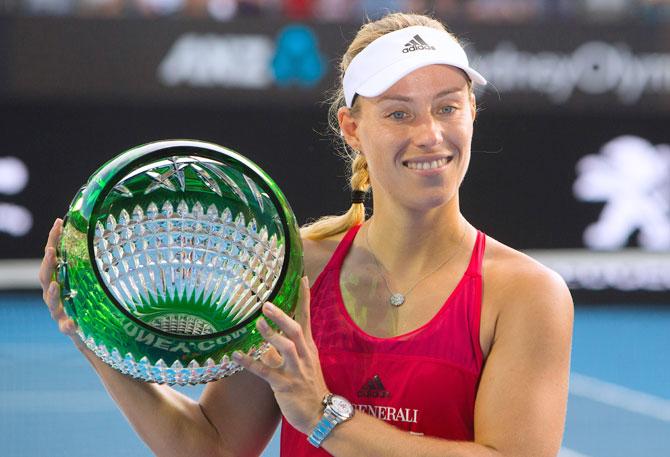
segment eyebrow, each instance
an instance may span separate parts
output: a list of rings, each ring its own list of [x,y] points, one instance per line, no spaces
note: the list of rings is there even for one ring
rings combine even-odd
[[[435,98],[438,98],[443,96],[465,91],[465,89],[463,88],[450,88],[452,89],[447,89],[437,94]]]
[[[408,97],[399,95],[386,95],[384,96],[380,96],[379,101],[383,101],[390,100],[408,102],[412,100]],[[452,88],[441,91],[433,98],[438,98],[455,93],[461,92],[465,89],[461,88]]]

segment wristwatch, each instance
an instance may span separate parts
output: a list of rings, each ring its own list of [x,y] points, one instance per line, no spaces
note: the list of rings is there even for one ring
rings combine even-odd
[[[354,414],[355,410],[350,402],[343,397],[329,393],[324,398],[322,402],[324,406],[324,412],[321,419],[314,428],[308,438],[308,442],[319,449],[320,445],[336,426],[352,418]]]

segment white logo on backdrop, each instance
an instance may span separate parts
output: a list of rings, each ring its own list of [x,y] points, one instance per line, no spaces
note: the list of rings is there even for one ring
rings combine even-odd
[[[13,157],[0,158],[0,194],[13,195],[22,191],[28,183],[28,170],[24,163],[18,159]],[[9,203],[4,203],[0,202],[0,232],[5,232],[13,236],[24,236],[32,227],[33,219],[31,213],[25,208],[21,206]]]
[[[638,232],[637,241],[642,248],[649,250],[670,250],[670,146],[663,144],[654,146],[644,139],[634,136],[620,136],[605,144],[597,155],[586,155],[577,164],[578,177],[574,185],[574,193],[579,200],[590,202],[606,202],[597,222],[588,226],[584,233],[584,243],[590,248],[608,250],[625,247],[633,233]]]
[[[19,193],[20,191],[24,189],[28,181],[28,169],[19,159],[12,157],[0,158],[0,193],[11,195]]]
[[[581,45],[571,53],[561,53],[553,51],[529,52],[520,51],[513,43],[505,42],[499,43],[493,51],[479,54],[473,51],[471,58],[476,68],[490,80],[495,88],[501,92],[522,91],[538,92],[546,95],[555,103],[559,104],[567,102],[576,90],[592,95],[615,93],[623,104],[635,104],[644,93],[670,94],[670,53],[635,53],[624,43],[614,44],[592,40]]]
[[[182,36],[177,40],[161,63],[158,69],[158,76],[165,85],[174,86],[184,84],[196,87],[235,87],[253,89],[269,88],[273,81],[268,64],[275,52],[275,46],[272,38],[261,35],[202,35],[190,33]]]

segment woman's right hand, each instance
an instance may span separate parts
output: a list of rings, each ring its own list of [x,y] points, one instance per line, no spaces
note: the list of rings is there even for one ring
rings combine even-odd
[[[80,340],[76,334],[76,323],[66,315],[60,297],[59,284],[52,279],[57,264],[56,251],[56,246],[61,236],[63,223],[62,219],[56,219],[50,231],[45,249],[45,253],[39,271],[39,278],[43,292],[43,299],[50,311],[52,318],[56,321],[61,332],[71,337],[75,343],[79,346]]]

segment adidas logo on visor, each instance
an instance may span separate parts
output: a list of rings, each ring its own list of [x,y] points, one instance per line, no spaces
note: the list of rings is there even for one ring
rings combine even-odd
[[[428,44],[417,34],[409,42],[404,45],[402,52],[407,53],[414,51],[421,50],[435,50],[435,47]]]

